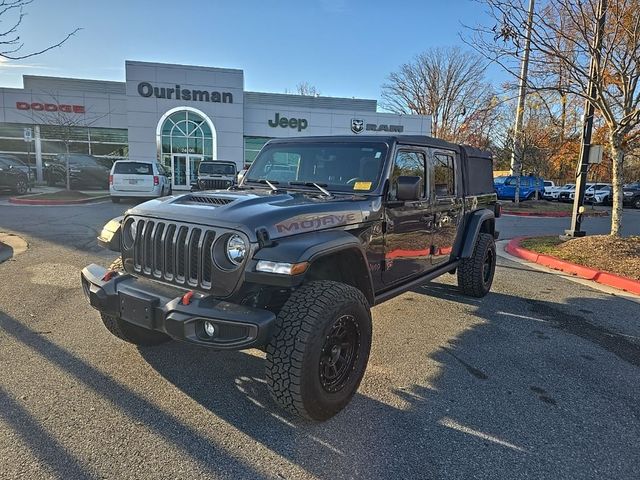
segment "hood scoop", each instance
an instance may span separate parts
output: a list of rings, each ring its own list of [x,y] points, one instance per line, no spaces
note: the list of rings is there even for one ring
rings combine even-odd
[[[210,205],[215,206],[223,206],[233,202],[237,198],[231,198],[222,196],[199,194],[189,194],[179,199],[180,200],[176,203],[189,204]]]

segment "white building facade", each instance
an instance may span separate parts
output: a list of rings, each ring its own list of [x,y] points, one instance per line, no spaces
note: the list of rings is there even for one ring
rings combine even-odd
[[[39,169],[60,154],[92,155],[106,162],[124,158],[146,161],[157,159],[172,173],[174,189],[188,189],[200,163],[205,160],[232,160],[239,169],[251,163],[264,143],[272,138],[325,135],[395,134],[431,135],[431,119],[427,116],[378,113],[376,100],[307,96],[244,91],[244,71],[232,69],[126,61],[126,82],[117,82],[33,76],[23,76],[24,89],[0,88],[0,155],[13,155]]]

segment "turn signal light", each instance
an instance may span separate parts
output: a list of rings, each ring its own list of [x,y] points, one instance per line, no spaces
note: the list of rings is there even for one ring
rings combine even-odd
[[[294,264],[282,262],[276,262],[261,260],[256,264],[256,271],[267,273],[273,273],[289,275],[297,275],[306,271],[309,265],[308,261]]]
[[[155,186],[159,185],[159,176],[155,175],[154,175],[153,179],[154,183],[154,187]]]

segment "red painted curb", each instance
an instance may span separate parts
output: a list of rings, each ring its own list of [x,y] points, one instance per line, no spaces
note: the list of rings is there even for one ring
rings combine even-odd
[[[576,276],[638,295],[640,295],[640,281],[620,276],[616,274],[595,269],[559,259],[551,256],[540,254],[524,248],[520,246],[520,242],[527,237],[516,237],[508,242],[505,249],[508,253],[534,263],[540,264],[547,267],[569,273]]]
[[[564,218],[573,216],[571,212],[515,212],[507,210],[503,210],[502,213],[503,215],[518,216],[532,217],[555,218]],[[588,216],[609,216],[608,212],[604,212],[596,214],[590,214],[588,212],[583,215]]]
[[[72,205],[90,203],[108,198],[110,197],[107,194],[106,196],[94,197],[85,199],[69,200],[55,200],[37,199],[33,199],[18,197],[10,197],[8,201],[12,204],[23,205]]]

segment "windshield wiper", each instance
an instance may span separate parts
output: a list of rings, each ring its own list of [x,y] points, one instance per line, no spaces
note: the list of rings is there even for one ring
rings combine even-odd
[[[327,197],[332,197],[333,195],[327,190],[323,187],[329,186],[326,184],[322,183],[322,184],[311,182],[300,182],[294,181],[289,183],[290,186],[306,186],[310,187],[312,186],[316,188]]]
[[[255,183],[264,184],[268,185],[271,190],[277,193],[278,189],[275,185],[279,184],[280,182],[274,180],[270,181],[266,179],[259,179],[257,180],[246,180],[246,183]]]

